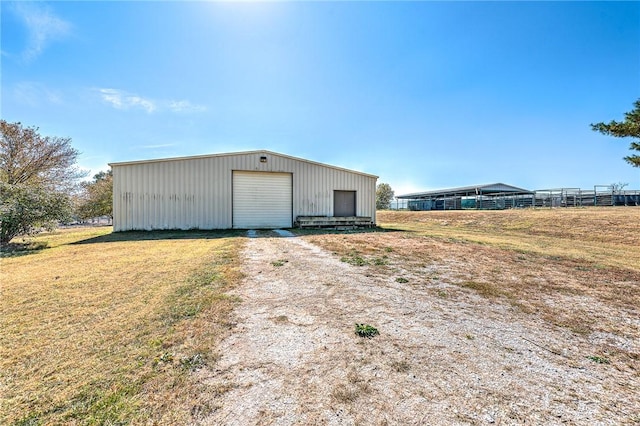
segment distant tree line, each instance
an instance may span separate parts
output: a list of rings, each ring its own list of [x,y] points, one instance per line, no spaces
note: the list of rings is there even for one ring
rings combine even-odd
[[[95,175],[92,181],[86,182],[82,182],[80,186],[80,191],[76,197],[76,206],[75,213],[79,219],[84,220],[103,216],[107,216],[112,220],[113,212],[112,204],[113,188],[113,179],[112,170],[106,172],[102,171]]]

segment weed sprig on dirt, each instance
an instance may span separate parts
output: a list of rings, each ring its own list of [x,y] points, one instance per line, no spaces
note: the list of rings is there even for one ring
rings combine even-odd
[[[610,364],[610,362],[608,358],[601,356],[588,356],[587,358],[592,361],[599,364]]]
[[[377,335],[379,335],[379,330],[376,328],[370,325],[366,324],[362,324],[356,323],[355,326],[355,334],[360,337],[369,338],[371,338]]]

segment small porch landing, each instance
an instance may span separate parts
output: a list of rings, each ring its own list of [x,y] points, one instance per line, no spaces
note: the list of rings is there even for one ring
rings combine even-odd
[[[366,228],[370,228],[376,226],[371,217],[357,216],[336,217],[322,216],[298,216],[294,224],[298,228],[322,228],[345,229]]]

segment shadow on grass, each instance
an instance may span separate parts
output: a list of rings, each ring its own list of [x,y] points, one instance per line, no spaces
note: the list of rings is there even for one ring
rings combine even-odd
[[[378,233],[401,232],[414,232],[401,229],[389,228],[375,227],[370,228],[348,229],[347,230],[331,229],[299,229],[297,228],[289,230],[297,236],[316,235],[339,234],[363,234]]]
[[[69,245],[97,244],[102,243],[134,241],[165,240],[179,240],[202,239],[214,239],[246,236],[246,231],[238,230],[213,230],[209,231],[197,230],[169,230],[165,231],[137,231],[117,232],[74,242]]]
[[[248,237],[247,230],[167,230],[165,231],[137,231],[117,232],[73,242],[67,244],[74,245],[95,244],[115,242],[163,240],[212,239],[242,237]],[[341,235],[398,232],[414,232],[402,229],[373,227],[369,228],[340,230],[334,229],[288,229],[296,236],[319,235],[328,235],[332,234]],[[49,247],[47,242],[30,242],[26,243],[11,243],[0,247],[0,258],[16,257],[35,254]],[[259,230],[252,238],[270,238],[279,236],[271,230]]]
[[[0,258],[18,257],[37,253],[47,248],[49,244],[46,242],[27,242],[23,243],[15,243],[3,244],[0,248]]]
[[[212,230],[208,231],[198,230],[189,230],[185,231],[177,230],[169,230],[165,231],[136,231],[118,232],[70,243],[72,245],[77,245],[116,242],[131,241],[165,240],[178,239],[212,239],[242,237],[248,237],[247,230]],[[325,229],[289,229],[295,236],[337,234],[353,234],[391,232],[408,232],[399,229],[381,228],[372,228],[345,230]],[[252,237],[279,237],[276,233],[271,230],[260,230]]]

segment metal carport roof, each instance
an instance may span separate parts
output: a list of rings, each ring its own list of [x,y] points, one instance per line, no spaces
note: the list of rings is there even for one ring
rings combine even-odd
[[[443,197],[466,196],[498,194],[529,194],[534,193],[531,191],[502,183],[496,183],[492,184],[476,185],[463,187],[442,189],[430,191],[406,194],[397,196],[398,199],[427,199]]]

